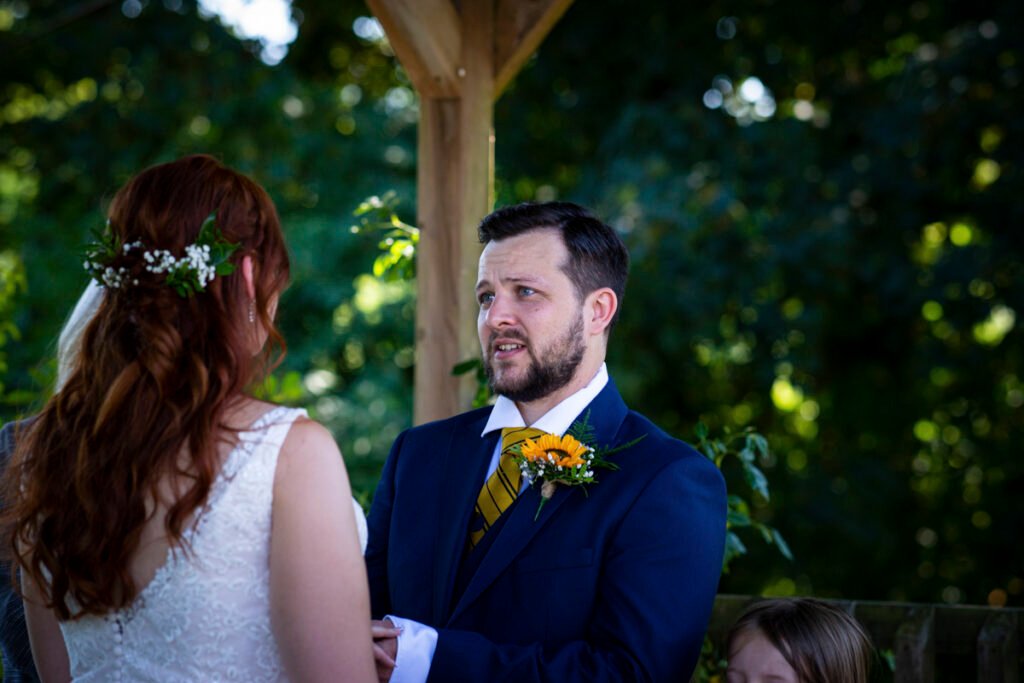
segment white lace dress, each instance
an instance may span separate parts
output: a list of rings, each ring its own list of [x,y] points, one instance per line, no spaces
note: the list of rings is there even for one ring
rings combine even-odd
[[[159,681],[163,683],[203,681],[286,681],[271,627],[269,605],[269,556],[274,475],[280,448],[293,421],[305,411],[277,406],[256,421],[228,457],[211,490],[207,504],[185,535],[190,540],[192,553],[170,550],[167,560],[130,607],[102,616],[90,616],[60,624],[68,651],[72,678],[77,681]]]

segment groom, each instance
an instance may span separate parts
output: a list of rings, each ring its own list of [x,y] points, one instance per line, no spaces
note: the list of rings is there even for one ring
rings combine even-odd
[[[386,617],[403,631],[396,639],[380,638],[380,650],[397,656],[394,670],[379,656],[381,679],[440,682],[545,681],[687,681],[697,661],[719,579],[725,532],[726,494],[722,477],[712,462],[625,406],[604,365],[610,328],[618,317],[628,270],[628,252],[614,231],[578,205],[559,202],[506,207],[484,218],[478,231],[484,247],[478,270],[478,329],[487,376],[498,397],[496,405],[411,429],[397,438],[384,469],[370,512],[367,561],[374,617]],[[585,488],[559,486],[538,514],[540,483],[529,488],[505,448],[535,434],[524,426],[560,436],[585,416],[593,432],[591,446],[605,449],[640,441],[608,457],[619,469],[595,469],[596,482]]]

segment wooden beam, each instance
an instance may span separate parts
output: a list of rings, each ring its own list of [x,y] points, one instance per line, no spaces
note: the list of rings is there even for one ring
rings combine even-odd
[[[459,92],[458,62],[461,57],[461,29],[459,16],[450,0],[367,0],[367,5],[380,22],[395,53],[421,97],[456,97]]]
[[[494,34],[495,50],[495,100],[500,95],[572,3],[572,0],[497,0],[496,22]]]
[[[463,37],[458,98],[421,97],[418,175],[418,222],[422,231],[417,258],[417,358],[415,378],[414,422],[419,423],[447,417],[468,409],[475,387],[474,377],[455,377],[450,373],[455,363],[480,356],[475,327],[477,308],[475,286],[480,249],[475,227],[491,208],[493,188],[492,124],[493,116],[493,3],[475,1],[463,2],[460,20]]]

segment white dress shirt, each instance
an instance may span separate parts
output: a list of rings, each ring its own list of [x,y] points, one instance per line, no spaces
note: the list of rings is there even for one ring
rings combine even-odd
[[[480,437],[500,429],[530,426],[554,434],[563,435],[582,412],[606,386],[609,379],[606,366],[603,362],[598,371],[587,385],[558,404],[531,425],[527,425],[514,402],[503,396],[498,397]],[[436,629],[410,619],[387,615],[387,619],[403,630],[398,637],[398,649],[395,668],[391,677],[391,683],[426,683],[438,636]],[[501,453],[501,440],[499,439],[494,450],[484,481],[497,469]],[[524,490],[528,485],[524,479],[520,491]]]

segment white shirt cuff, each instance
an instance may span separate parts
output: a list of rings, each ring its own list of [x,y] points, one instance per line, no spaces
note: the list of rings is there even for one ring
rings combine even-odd
[[[438,632],[433,628],[409,619],[387,615],[385,618],[404,630],[398,637],[398,649],[396,659],[396,665],[391,677],[391,683],[425,683],[427,679],[438,638]]]

